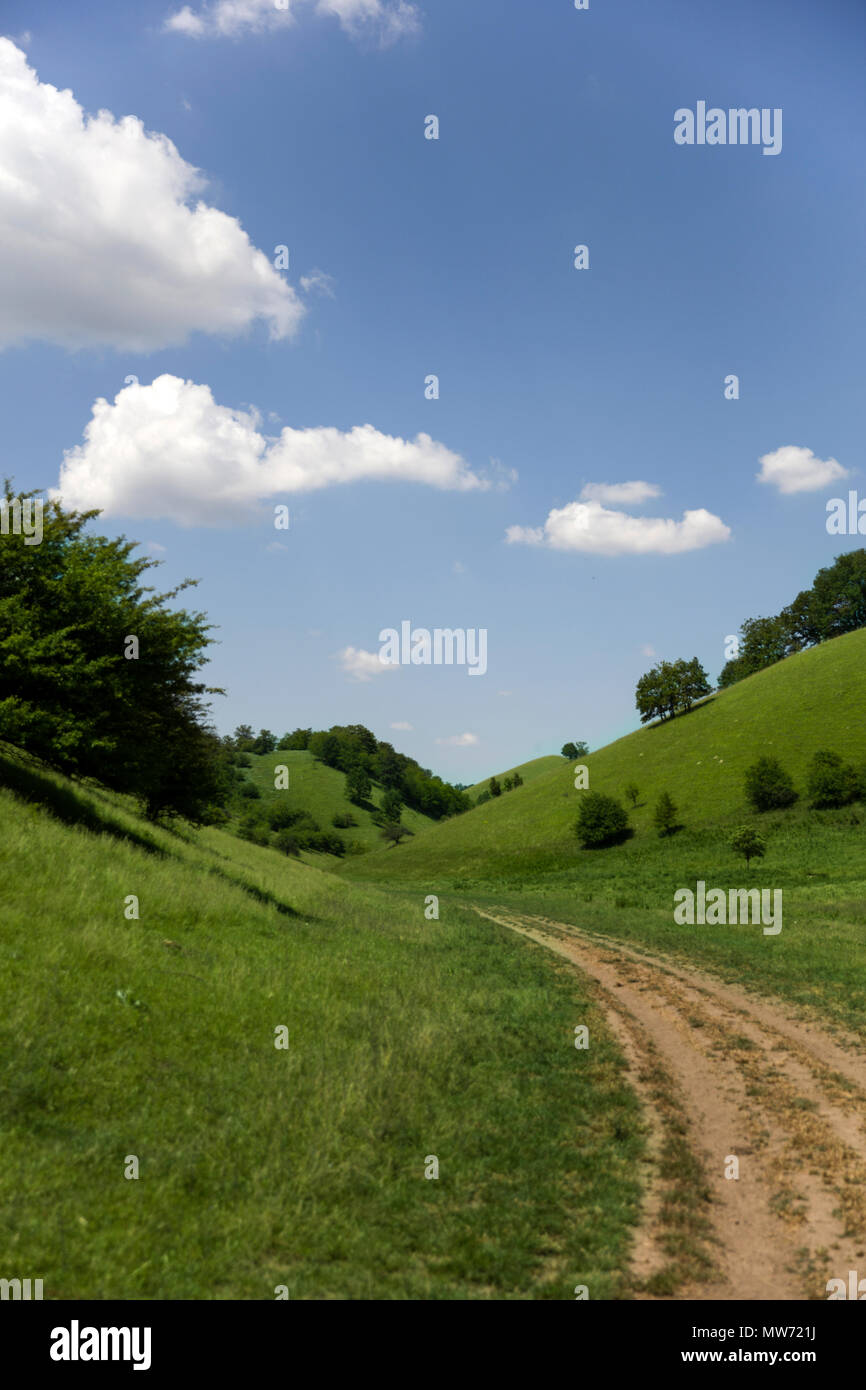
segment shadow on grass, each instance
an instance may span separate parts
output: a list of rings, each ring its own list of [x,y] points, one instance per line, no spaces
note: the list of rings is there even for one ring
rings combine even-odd
[[[633,828],[629,827],[613,835],[607,837],[601,842],[594,844],[582,845],[581,848],[591,851],[602,851],[622,844],[633,838],[635,833]]]
[[[156,842],[98,810],[83,796],[70,787],[59,785],[48,775],[39,771],[34,765],[16,761],[5,754],[0,754],[0,785],[9,789],[21,800],[38,806],[66,825],[79,826],[93,833],[108,835],[134,844],[146,852],[165,858],[167,854]]]

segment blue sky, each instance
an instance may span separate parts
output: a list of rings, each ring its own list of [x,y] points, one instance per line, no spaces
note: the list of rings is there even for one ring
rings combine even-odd
[[[99,527],[154,547],[161,587],[199,576],[192,601],[219,626],[207,679],[229,691],[214,707],[220,729],[362,722],[434,771],[465,783],[583,737],[594,748],[637,726],[633,685],[657,657],[698,656],[716,679],[726,638],[745,618],[779,611],[824,563],[864,540],[826,534],[826,500],[866,486],[864,469],[864,8],[853,0],[591,2],[581,13],[565,0],[417,0],[293,0],[289,15],[252,0],[191,5],[179,22],[173,4],[5,5],[5,45],[0,220],[6,250],[0,272],[4,469],[21,487],[58,487],[72,505],[106,503]],[[378,632],[408,619],[417,627],[487,628],[488,673],[428,665],[357,675],[341,652],[379,652]],[[759,146],[676,146],[673,113],[697,105],[782,109],[783,150],[768,158]],[[658,491],[633,502],[581,489],[638,481]],[[572,503],[598,543],[606,553],[583,549]],[[291,529],[274,531],[273,506],[289,503]],[[589,246],[590,269],[573,268],[575,245]],[[740,399],[723,398],[727,374],[738,374]],[[107,403],[87,444],[84,435],[100,397]],[[427,115],[439,116],[439,140],[423,138]],[[427,375],[439,376],[440,399],[424,399]],[[289,247],[289,269],[273,268],[278,245]],[[678,530],[687,511],[700,513],[687,536]]]

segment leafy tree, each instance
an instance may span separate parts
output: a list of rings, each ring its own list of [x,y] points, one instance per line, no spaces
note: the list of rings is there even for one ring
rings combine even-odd
[[[336,767],[340,754],[340,743],[336,736],[329,732],[321,731],[313,734],[309,742],[308,748],[315,758],[329,766]]]
[[[735,831],[730,842],[732,849],[744,856],[748,867],[751,859],[763,857],[766,851],[766,843],[763,837],[751,826],[742,826]]]
[[[636,689],[636,704],[640,714],[642,724],[658,717],[663,720],[674,715],[678,702],[678,676],[673,663],[662,661],[639,679]]]
[[[561,750],[561,755],[570,760],[582,757],[587,756],[589,751],[587,742],[581,741],[579,742],[569,742],[564,745]]]
[[[255,740],[251,751],[256,754],[268,754],[272,752],[276,749],[277,743],[276,736],[268,730],[262,729]]]
[[[508,775],[504,780],[503,787],[506,792],[512,790],[514,784],[512,776]]]
[[[48,501],[43,507],[41,544],[28,545],[20,534],[0,535],[0,737],[70,776],[94,778],[106,786],[136,795],[151,818],[179,814],[200,822],[227,799],[230,783],[225,747],[206,721],[209,707],[204,697],[222,692],[198,683],[193,676],[206,663],[210,627],[203,614],[167,607],[193,580],[162,594],[140,581],[159,561],[133,556],[134,542],[84,534],[86,525],[100,513],[67,511],[60,502]],[[15,494],[7,481],[4,494],[10,509],[32,494]]]
[[[637,785],[633,782],[626,785],[625,790],[625,795],[627,799],[631,801],[633,807],[636,807],[640,795],[640,791]]]
[[[488,788],[481,791],[476,799],[475,804],[477,806],[484,804],[486,802],[491,800],[491,794]]]
[[[398,791],[393,788],[388,788],[385,792],[382,800],[381,809],[386,823],[399,824],[403,803]]]
[[[524,783],[522,778],[518,772],[514,772],[512,779],[512,784],[513,788],[515,788],[523,785]]]
[[[336,812],[332,819],[332,824],[335,828],[344,829],[356,826],[358,823],[351,813],[346,813]]]
[[[363,766],[357,765],[346,774],[345,785],[345,793],[348,800],[356,804],[360,804],[369,800],[372,787],[370,778]]]
[[[298,856],[301,849],[301,844],[298,834],[287,828],[279,831],[276,835],[274,841],[275,847],[287,855]]]
[[[678,828],[678,812],[675,804],[667,791],[663,791],[658,800],[654,812],[654,821],[660,836],[669,836]]]
[[[586,847],[600,847],[621,838],[628,827],[628,813],[616,799],[597,792],[588,792],[581,797],[580,809],[575,829],[581,843]]]
[[[277,745],[280,750],[295,751],[303,751],[307,749],[313,732],[311,728],[303,729],[298,728],[291,733],[284,734]]]
[[[790,806],[797,798],[798,794],[795,789],[791,778],[776,758],[769,756],[763,756],[747,769],[745,776],[745,795],[753,809],[760,812]]]
[[[811,762],[808,775],[808,792],[813,806],[821,808],[840,807],[858,799],[864,793],[861,778],[854,766],[844,763],[841,757],[835,753],[823,750],[816,753]]]
[[[382,827],[381,837],[394,846],[398,845],[402,839],[410,833],[408,829],[399,823],[388,823]]]
[[[674,663],[677,682],[677,707],[688,712],[696,701],[711,693],[711,687],[706,673],[696,656],[689,661],[679,660]]]
[[[232,736],[233,743],[236,750],[242,752],[251,751],[255,740],[255,736],[252,727],[247,724],[240,724],[235,730]]]
[[[239,789],[239,794],[241,798],[251,800],[260,799],[261,793],[258,787],[253,783],[245,780]]]
[[[502,793],[502,788],[496,777],[492,776],[488,784],[488,789],[492,797],[499,797]]]

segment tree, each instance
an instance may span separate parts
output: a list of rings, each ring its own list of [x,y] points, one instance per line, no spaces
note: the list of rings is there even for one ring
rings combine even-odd
[[[42,542],[31,545],[15,532],[0,536],[0,737],[71,777],[92,777],[108,787],[136,796],[149,817],[183,815],[193,821],[204,821],[228,796],[230,780],[225,748],[208,723],[209,705],[205,697],[224,693],[195,681],[195,674],[206,662],[210,627],[204,615],[166,606],[194,582],[187,580],[166,593],[158,593],[141,578],[160,562],[134,556],[135,542],[85,534],[85,528],[100,512],[66,511],[59,501],[47,501],[42,508]],[[4,498],[12,515],[34,494],[15,494],[7,481]]]
[[[676,806],[668,792],[664,790],[657,801],[654,813],[654,821],[660,836],[669,836],[678,828],[678,814]]]
[[[242,752],[247,752],[251,751],[255,740],[255,736],[251,726],[247,724],[240,724],[235,730],[232,736],[234,746],[237,751]]]
[[[763,857],[766,851],[766,843],[763,837],[751,826],[742,826],[735,831],[730,842],[732,849],[746,857],[747,869],[753,856],[757,858]]]
[[[401,839],[410,834],[409,829],[398,823],[390,823],[382,826],[381,837],[387,841],[393,846],[399,845]]]
[[[748,768],[745,775],[745,795],[753,809],[759,812],[786,807],[796,801],[798,796],[790,776],[775,757],[763,756]]]
[[[502,793],[502,788],[496,777],[492,776],[488,784],[488,788],[492,797],[499,797]]]
[[[561,755],[570,760],[582,757],[587,756],[589,751],[587,742],[581,741],[579,742],[569,742],[564,745],[561,750]]]
[[[345,783],[345,792],[347,799],[355,804],[359,804],[370,799],[372,786],[370,778],[365,769],[361,765],[356,765],[346,774]]]
[[[638,787],[635,783],[628,783],[625,788],[625,795],[627,799],[631,801],[633,807],[636,807],[640,795],[640,791]]]
[[[508,775],[504,780],[503,785],[505,792],[512,790],[514,784],[512,776]]]
[[[673,663],[662,661],[639,679],[636,689],[636,704],[641,716],[641,722],[645,723],[656,718],[664,719],[674,715],[678,702],[678,676]]]
[[[516,788],[523,785],[523,780],[519,773],[515,772],[512,778],[512,787]]]
[[[256,754],[268,754],[274,751],[277,745],[277,740],[275,735],[270,731],[266,729],[261,729],[250,751]]]
[[[582,844],[586,847],[600,847],[622,838],[628,827],[628,814],[624,807],[614,798],[595,792],[588,792],[582,797],[575,829]]]
[[[474,805],[479,806],[492,799],[489,789],[484,789],[479,793]]]
[[[675,663],[678,691],[677,706],[687,713],[696,701],[711,693],[711,687],[706,673],[696,656],[689,661],[679,660]]]
[[[845,763],[838,754],[823,750],[816,753],[811,762],[808,775],[808,792],[813,806],[820,808],[831,808],[844,806],[858,799],[863,793],[863,783],[855,767]]]
[[[384,794],[381,805],[381,809],[387,823],[399,824],[403,803],[398,791],[393,788],[388,788]]]

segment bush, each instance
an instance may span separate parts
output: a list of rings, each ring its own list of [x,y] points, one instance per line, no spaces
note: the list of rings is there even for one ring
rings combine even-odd
[[[623,837],[628,828],[628,814],[624,807],[614,798],[595,792],[588,792],[583,796],[575,829],[583,847],[599,847],[613,842]]]
[[[798,794],[789,775],[776,758],[765,756],[760,758],[745,772],[745,793],[748,801],[754,810],[761,812],[788,806],[797,800]]]
[[[351,813],[344,813],[336,812],[332,819],[332,824],[335,828],[344,829],[352,827],[357,825],[357,821]]]
[[[275,847],[285,854],[295,856],[299,855],[301,847],[300,841],[297,835],[288,829],[282,829],[277,834],[274,841]]]
[[[278,801],[269,807],[266,814],[268,823],[272,830],[277,831],[287,829],[295,825],[304,813],[293,809],[284,801]]]
[[[253,783],[245,781],[240,787],[238,793],[241,798],[252,800],[253,799],[259,799],[261,795],[259,788]]]
[[[660,795],[654,813],[654,821],[660,836],[671,835],[678,827],[678,812],[675,804],[667,791]]]
[[[818,751],[810,764],[808,776],[808,789],[811,802],[815,807],[828,808],[844,806],[858,799],[863,795],[864,787],[860,776],[854,767],[844,763],[839,755],[828,751]]]

